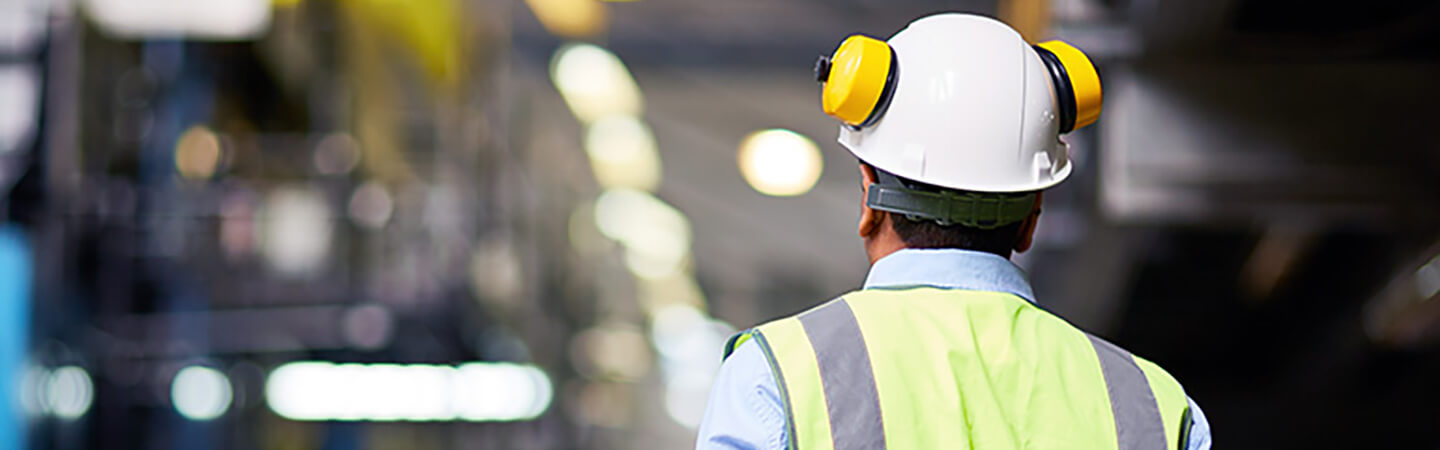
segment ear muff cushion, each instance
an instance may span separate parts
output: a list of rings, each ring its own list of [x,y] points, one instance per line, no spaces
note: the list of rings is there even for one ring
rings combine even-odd
[[[1057,104],[1058,128],[1059,133],[1067,133],[1075,129],[1076,119],[1076,110],[1075,97],[1071,82],[1064,66],[1056,56],[1046,48],[1035,46],[1034,48],[1050,74]]]
[[[874,123],[889,102],[888,98],[893,90],[896,61],[894,50],[884,41],[862,35],[853,35],[845,40],[830,59],[830,65],[822,92],[822,107],[826,114],[830,115],[853,127],[865,126]]]
[[[1097,69],[1087,56],[1077,48],[1061,41],[1048,41],[1035,45],[1037,53],[1041,54],[1042,61],[1048,57],[1047,66],[1052,65],[1051,60],[1059,67],[1051,67],[1052,77],[1058,73],[1063,75],[1056,80],[1057,92],[1061,90],[1059,85],[1067,85],[1069,92],[1069,103],[1073,104],[1073,121],[1069,129],[1062,128],[1062,133],[1090,125],[1097,120],[1103,107],[1103,90]]]

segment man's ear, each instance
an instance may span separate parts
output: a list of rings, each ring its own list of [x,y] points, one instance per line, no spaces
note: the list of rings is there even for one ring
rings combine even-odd
[[[862,177],[862,195],[860,199],[861,207],[861,213],[858,228],[858,233],[861,238],[867,239],[872,237],[880,230],[885,218],[883,212],[869,208],[866,203],[870,186],[876,183],[878,178],[873,167],[862,163],[859,166]]]
[[[1014,249],[1018,253],[1022,253],[1029,250],[1033,243],[1034,234],[1038,224],[1038,220],[1041,213],[1041,205],[1043,198],[1043,193],[1036,193],[1036,198],[1034,208],[1032,212],[1025,220],[1020,227]]]

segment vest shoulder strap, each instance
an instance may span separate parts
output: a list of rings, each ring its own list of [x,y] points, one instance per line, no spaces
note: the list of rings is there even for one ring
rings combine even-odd
[[[722,359],[728,359],[733,352],[746,342],[750,340],[757,331],[757,329],[749,329],[743,330],[731,336],[727,341],[724,347]]]
[[[1160,411],[1165,428],[1165,433],[1170,442],[1178,449],[1188,448],[1188,436],[1193,420],[1189,406],[1189,399],[1183,388],[1175,378],[1162,368],[1154,363],[1134,355],[1134,360],[1144,373]]]

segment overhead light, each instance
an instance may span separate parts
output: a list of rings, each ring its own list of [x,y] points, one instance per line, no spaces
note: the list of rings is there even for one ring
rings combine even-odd
[[[596,0],[525,0],[526,3],[544,28],[552,34],[563,37],[575,38],[595,35],[603,31],[608,24],[608,8]]]
[[[116,37],[133,39],[168,38],[180,38],[218,40],[232,40],[253,39],[268,31],[271,21],[270,0],[82,0],[85,12],[101,30]]]
[[[262,253],[273,268],[282,273],[290,275],[303,275],[317,270],[324,262],[329,251],[333,229],[329,207],[320,193],[312,190],[292,187],[277,189],[268,195],[262,207]]]
[[[371,420],[376,421],[409,420],[416,421],[454,419],[454,414],[446,397],[453,369],[446,366],[377,364],[334,364],[326,362],[297,362],[283,365],[271,372],[266,381],[266,397],[268,406],[280,416],[294,420]]]
[[[469,363],[458,366],[379,364],[335,364],[327,362],[294,362],[277,367],[266,380],[265,395],[270,409],[279,415],[292,420],[310,421],[510,421],[535,419],[548,408],[553,398],[553,386],[546,374],[535,366],[509,363]]]
[[[627,115],[614,115],[599,120],[588,126],[585,141],[585,148],[598,183],[603,188],[626,188],[653,192],[659,184],[661,176],[660,160],[654,136],[649,127],[636,117]]]
[[[679,271],[687,258],[691,243],[691,232],[688,220],[683,213],[650,194],[628,189],[612,189],[604,192],[596,201],[595,214],[597,228],[607,237],[620,243],[625,247],[627,267],[636,275],[648,279],[664,278]]]
[[[505,421],[534,419],[545,411],[553,399],[553,386],[547,375],[537,367],[513,364],[471,363],[459,366],[453,384],[453,399],[454,409],[459,419],[469,421]]]
[[[772,196],[794,196],[803,194],[811,190],[821,175],[823,164],[819,149],[811,139],[792,131],[783,129],[771,129],[753,133],[742,140],[738,157],[739,167],[742,175],[752,188],[761,193]]]
[[[208,179],[214,175],[220,166],[222,153],[220,140],[216,133],[208,127],[201,125],[196,125],[186,130],[177,141],[174,152],[174,161],[177,169],[183,177],[194,180]]]
[[[177,372],[171,382],[171,400],[177,412],[182,416],[190,420],[203,421],[212,420],[221,416],[228,410],[233,398],[233,389],[228,377],[223,373],[215,369],[202,366],[188,366]]]
[[[594,45],[581,43],[566,45],[557,50],[551,64],[552,81],[576,117],[585,123],[591,123],[605,117],[620,115],[639,117],[643,111],[643,103],[638,85],[619,58],[609,51]]]
[[[94,395],[93,381],[87,371],[77,366],[63,366],[51,372],[45,384],[46,388],[44,398],[46,411],[61,419],[72,420],[77,419],[84,415],[90,409]]]

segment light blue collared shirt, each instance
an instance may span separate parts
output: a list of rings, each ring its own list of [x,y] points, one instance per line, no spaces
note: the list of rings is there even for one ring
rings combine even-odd
[[[755,449],[778,450],[785,449],[789,438],[786,434],[786,414],[774,376],[762,350],[751,340],[741,345],[724,362],[712,386],[709,402],[698,435],[696,449]],[[928,286],[943,288],[1010,293],[1034,303],[1034,295],[1023,271],[1005,258],[993,254],[962,250],[927,250],[905,249],[882,258],[872,266],[863,288]],[[1193,422],[1189,435],[1188,450],[1209,450],[1211,446],[1211,431],[1206,417],[1193,400],[1189,401]]]

